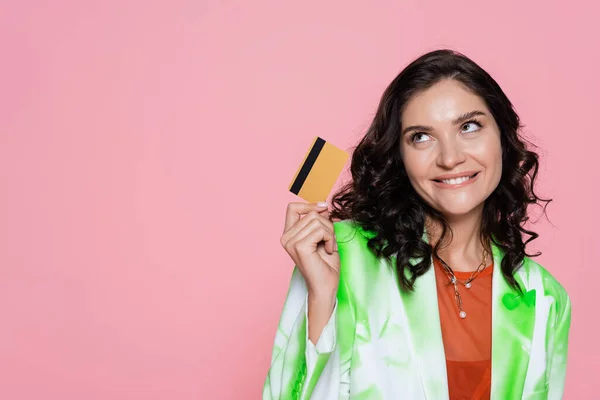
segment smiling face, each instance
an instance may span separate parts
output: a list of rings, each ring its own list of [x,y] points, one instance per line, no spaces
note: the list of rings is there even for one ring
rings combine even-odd
[[[411,184],[424,201],[450,220],[470,213],[482,211],[484,202],[499,184],[502,171],[502,152],[499,128],[490,112],[481,98],[467,90],[463,85],[454,80],[443,80],[425,91],[414,96],[406,105],[401,122],[402,129],[400,151]]]

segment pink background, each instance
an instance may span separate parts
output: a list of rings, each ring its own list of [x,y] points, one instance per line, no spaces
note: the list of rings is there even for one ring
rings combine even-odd
[[[271,347],[293,264],[278,244],[287,202],[296,200],[286,189],[315,134],[347,149],[354,145],[366,129],[383,89],[410,60],[426,51],[447,46],[464,52],[489,71],[499,82],[514,103],[542,155],[540,194],[556,199],[548,208],[552,224],[543,220],[535,228],[542,234],[534,248],[544,251],[539,260],[562,282],[572,296],[574,310],[566,399],[590,399],[597,393],[598,340],[596,331],[599,269],[592,256],[597,218],[599,81],[598,8],[590,2],[508,1],[282,1],[15,1],[0,4],[0,390],[1,399],[258,399],[269,363]]]

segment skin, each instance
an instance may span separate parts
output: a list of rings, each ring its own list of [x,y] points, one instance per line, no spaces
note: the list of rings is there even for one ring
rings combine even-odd
[[[423,200],[447,219],[453,232],[452,240],[439,253],[456,271],[474,271],[481,261],[484,248],[489,246],[480,242],[479,235],[484,203],[499,184],[502,170],[502,152],[499,128],[483,100],[454,80],[444,80],[412,98],[407,104],[402,115],[402,133],[400,151],[411,184]],[[461,174],[467,171],[479,172],[475,179],[461,186],[438,184],[435,179],[450,174]],[[429,219],[428,226],[431,242],[435,243],[439,239],[440,225]],[[457,121],[460,116],[480,110],[483,114]],[[427,126],[431,129],[410,129],[417,125]]]
[[[308,321],[309,339],[312,343],[316,344],[334,309],[337,289],[339,282],[340,261],[334,234],[333,223],[329,221],[329,216],[326,203],[304,203],[294,202],[288,204],[285,223],[284,232],[281,238],[281,244],[292,259],[306,281],[308,294]]]
[[[480,227],[484,202],[499,184],[502,168],[502,151],[500,141],[500,131],[494,119],[482,100],[455,80],[444,80],[412,98],[407,104],[402,114],[402,126],[400,152],[411,184],[425,202],[443,214],[448,221],[453,233],[451,241],[445,243],[439,254],[457,271],[474,271],[481,262],[484,249],[488,246],[480,241]],[[308,313],[309,341],[316,343],[333,310],[339,279],[340,262],[335,243],[333,225],[328,219],[327,206],[310,203],[290,203],[287,210],[284,231],[280,242],[301,272],[307,284],[308,294]],[[466,172],[478,174],[474,180],[459,185],[436,182],[439,178],[449,174],[462,174]],[[440,225],[435,221],[429,218],[426,222],[431,244],[435,244],[439,239]],[[460,116],[477,111],[482,113],[463,120],[457,120]]]

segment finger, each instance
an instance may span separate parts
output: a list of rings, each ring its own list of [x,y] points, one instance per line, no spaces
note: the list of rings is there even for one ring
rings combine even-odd
[[[284,231],[285,232],[291,228],[301,217],[303,215],[309,212],[314,210],[320,212],[327,211],[327,203],[323,202],[315,203],[310,203],[292,202],[288,204],[286,212]]]
[[[318,211],[319,215],[320,215],[329,220],[330,212],[328,209],[326,209],[322,211]]]
[[[313,230],[307,235],[296,243],[297,255],[301,263],[304,261],[303,258],[317,251],[318,245],[320,242],[324,242],[326,250],[331,254],[333,251],[333,242],[335,241],[334,236],[328,229],[321,227]],[[297,251],[302,250],[304,251]]]
[[[309,219],[306,217],[296,223],[292,229],[283,235],[283,237],[288,237],[287,242],[285,247],[292,246],[296,243],[303,239],[310,234],[313,230],[318,229],[325,227],[325,225],[320,221],[318,217]],[[294,234],[290,236],[287,234],[294,230]],[[298,229],[295,228],[302,223],[302,226]]]
[[[289,229],[281,236],[285,237],[290,238],[294,236],[301,230],[305,228],[311,221],[316,219],[318,220],[332,231],[334,230],[334,226],[332,222],[320,213],[314,210],[309,212],[303,217],[298,221]]]
[[[326,227],[334,233],[334,225],[330,220],[323,216],[319,213],[315,211],[311,211],[298,221],[289,229],[282,235],[281,240],[281,244],[285,247],[286,243],[292,238],[297,235],[300,231],[307,227],[313,220],[318,220]]]
[[[304,217],[290,230],[283,235],[281,239],[281,243],[292,259],[298,264],[298,257],[297,252],[298,248],[297,243],[308,235],[312,231],[316,229],[322,229],[320,228],[331,229],[322,220],[322,217],[315,217],[316,213],[310,212],[311,217]],[[305,250],[301,249],[299,250],[303,251]]]
[[[290,248],[296,251],[300,248],[302,252],[307,250],[302,247],[299,247],[299,243],[305,239],[310,236],[313,231],[322,230],[326,230],[329,235],[335,238],[335,235],[332,229],[331,229],[324,223],[318,217],[312,220],[303,228],[291,238],[285,247]],[[327,251],[331,254],[334,250],[335,246],[331,243],[324,243]],[[316,249],[318,242],[314,244]]]

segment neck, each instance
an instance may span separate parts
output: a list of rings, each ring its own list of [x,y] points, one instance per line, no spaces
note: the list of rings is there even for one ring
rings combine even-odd
[[[446,236],[438,249],[438,256],[444,260],[455,271],[469,272],[476,270],[483,260],[484,245],[481,240],[481,233],[482,209],[480,209],[458,218],[447,218],[451,232],[447,232]],[[427,231],[430,243],[433,247],[439,242],[441,238],[442,227],[441,223],[428,217],[426,224]],[[486,264],[490,260],[489,252]]]

